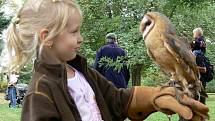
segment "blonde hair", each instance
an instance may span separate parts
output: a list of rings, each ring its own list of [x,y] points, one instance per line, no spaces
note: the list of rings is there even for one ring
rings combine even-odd
[[[201,34],[199,35],[203,35],[203,31],[202,28],[198,27],[199,28],[195,28],[193,31],[193,34],[197,33],[197,32]]]
[[[36,51],[39,51],[40,54],[42,50],[42,48],[45,42],[52,39],[61,33],[65,27],[68,21],[70,16],[74,13],[75,10],[78,10],[81,15],[81,11],[76,1],[77,0],[27,0],[23,6],[17,13],[17,15],[13,18],[11,23],[8,28],[8,33],[7,37],[8,43],[8,49],[11,57],[11,61],[9,65],[9,69],[12,70],[19,70],[30,60],[36,55]],[[39,37],[39,32],[43,29],[48,29],[49,31],[48,35],[46,37],[44,42],[40,44]],[[38,46],[39,50],[37,48]]]

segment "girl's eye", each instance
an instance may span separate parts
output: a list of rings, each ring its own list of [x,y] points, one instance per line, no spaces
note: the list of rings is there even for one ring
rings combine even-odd
[[[70,32],[72,33],[76,33],[80,30],[77,29],[77,30]]]

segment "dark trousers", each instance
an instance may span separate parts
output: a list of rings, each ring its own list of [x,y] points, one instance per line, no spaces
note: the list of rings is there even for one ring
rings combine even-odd
[[[16,98],[16,87],[14,86],[10,86],[9,88],[8,86],[8,91],[10,102],[12,108],[15,108],[17,103]]]

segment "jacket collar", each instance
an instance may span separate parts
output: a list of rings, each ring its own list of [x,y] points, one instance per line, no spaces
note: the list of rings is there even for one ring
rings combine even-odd
[[[42,74],[44,74],[49,77],[54,78],[52,79],[58,81],[61,79],[59,78],[64,78],[64,77],[66,73],[66,62],[65,64],[61,63],[63,64],[49,64],[44,62],[37,59],[36,59],[34,63],[34,67],[36,72],[38,72]],[[76,55],[76,56],[73,60],[67,61],[67,65],[68,64],[73,67],[77,70],[83,73],[87,72],[86,71],[87,65],[87,60],[83,57],[80,55]]]

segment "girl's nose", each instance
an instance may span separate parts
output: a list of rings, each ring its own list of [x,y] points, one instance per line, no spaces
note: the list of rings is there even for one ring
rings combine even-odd
[[[77,41],[78,44],[81,44],[83,42],[83,38],[80,34],[80,36]]]

